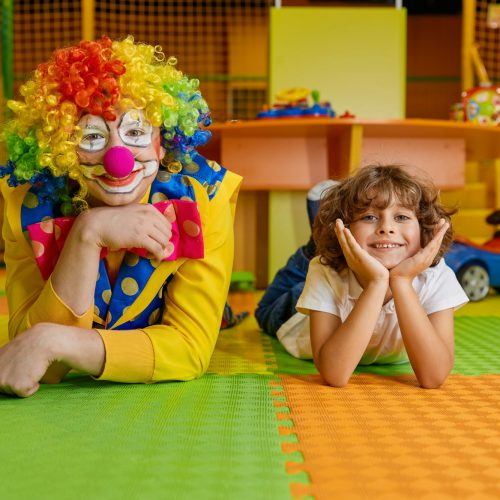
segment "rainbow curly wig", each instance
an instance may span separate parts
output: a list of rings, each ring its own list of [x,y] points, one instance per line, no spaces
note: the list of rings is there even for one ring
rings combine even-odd
[[[6,126],[3,138],[7,144],[8,164],[0,169],[0,177],[8,176],[8,183],[12,186],[28,182],[33,184],[42,198],[69,202],[68,179],[75,180],[79,188],[72,196],[72,201],[85,205],[86,187],[76,151],[82,132],[76,125],[82,115],[88,113],[101,116],[106,120],[115,120],[115,109],[125,110],[132,107],[142,109],[152,125],[160,127],[163,145],[167,151],[164,161],[179,162],[183,165],[191,161],[190,153],[198,146],[208,142],[211,134],[200,127],[210,125],[209,109],[198,89],[199,80],[188,78],[175,68],[177,61],[172,57],[167,58],[160,47],[136,43],[131,35],[121,41],[113,41],[105,36],[97,41],[82,41],[74,46],[56,50],[49,61],[38,66],[32,78],[19,89],[23,99],[9,101],[8,106],[15,116]]]

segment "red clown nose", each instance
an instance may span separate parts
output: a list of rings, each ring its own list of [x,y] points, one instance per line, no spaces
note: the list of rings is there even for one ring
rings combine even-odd
[[[132,153],[126,147],[116,146],[109,149],[105,154],[103,160],[104,168],[109,175],[116,178],[123,178],[128,176],[133,170],[135,161]]]

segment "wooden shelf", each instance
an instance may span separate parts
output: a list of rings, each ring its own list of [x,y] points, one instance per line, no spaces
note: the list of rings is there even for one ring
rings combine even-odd
[[[427,172],[440,188],[455,189],[464,185],[464,166],[466,161],[500,158],[500,128],[442,120],[372,120],[312,118],[295,119],[267,119],[248,121],[237,121],[214,125],[210,128],[213,137],[209,144],[199,151],[244,176],[243,190],[285,190],[308,189],[317,182],[327,177],[342,177],[364,163],[394,163],[405,164]]]

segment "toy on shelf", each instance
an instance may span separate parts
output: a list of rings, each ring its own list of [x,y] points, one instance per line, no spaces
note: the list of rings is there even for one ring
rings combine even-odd
[[[458,280],[471,301],[479,301],[486,297],[491,286],[495,291],[500,293],[500,231],[496,229],[493,238],[481,245],[479,245],[463,237],[457,236],[445,258],[446,262],[453,270],[456,274]],[[496,210],[486,218],[486,222],[495,226],[500,225],[500,210]]]
[[[263,110],[257,115],[257,118],[294,118],[317,117],[328,117],[332,118],[336,115],[330,103],[326,101],[320,101],[320,93],[316,90],[311,91],[306,88],[290,88],[277,93],[276,98],[277,101],[270,110],[268,106],[264,106]],[[309,103],[312,99],[312,105]]]
[[[491,80],[488,76],[487,70],[480,53],[480,48],[478,44],[474,42],[464,48],[464,52],[470,59],[471,66],[474,70],[475,75],[478,85],[462,92],[462,106],[460,111],[457,106],[455,117],[459,119],[462,112],[464,121],[478,124],[491,125],[495,126],[500,124],[500,88],[493,84]],[[471,74],[463,81],[475,81]],[[483,52],[486,46],[483,46]]]
[[[339,116],[339,118],[344,119],[355,119],[356,117],[355,115],[351,113],[347,110],[343,113],[343,114]]]
[[[485,83],[463,92],[462,97],[462,101],[463,119],[468,122],[489,125],[498,125],[500,122],[500,87],[487,83]]]
[[[450,110],[450,114],[449,116],[450,120],[455,121],[463,122],[464,120],[463,104],[461,102],[459,103],[455,103],[451,105]]]

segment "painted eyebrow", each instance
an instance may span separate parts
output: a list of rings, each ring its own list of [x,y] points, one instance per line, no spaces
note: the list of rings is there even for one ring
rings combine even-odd
[[[110,130],[108,124],[103,120],[97,120],[99,119],[90,116],[82,128],[84,130],[94,128],[100,130],[106,130],[108,133]]]
[[[117,128],[121,128],[123,124],[123,122],[126,116],[130,120],[127,125],[131,124],[132,125],[137,125],[150,124],[150,122],[146,119],[145,118],[142,113],[137,113],[137,119],[135,119],[130,115],[131,111],[128,111],[121,116],[119,122],[117,126]]]

